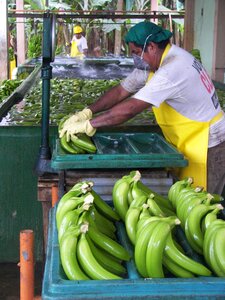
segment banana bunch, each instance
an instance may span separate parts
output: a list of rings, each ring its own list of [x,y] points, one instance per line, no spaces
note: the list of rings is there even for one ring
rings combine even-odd
[[[192,187],[193,182],[192,178],[185,178],[185,179],[178,181],[171,186],[168,193],[168,197],[176,211],[177,216],[181,222],[181,226],[185,232],[186,237],[192,249],[197,253],[201,255],[203,254],[203,250],[204,234],[210,220],[215,220],[219,211],[223,209],[223,205],[219,204],[223,199],[220,195],[207,193],[207,191],[204,191],[202,187]]]
[[[79,133],[79,134],[71,136],[71,140],[67,142],[67,138],[65,133],[60,139],[60,144],[64,151],[65,149],[66,153],[75,154],[95,153],[97,149],[94,143],[90,137],[84,133]],[[70,116],[65,116],[60,122],[58,127],[58,131],[59,133],[62,128],[64,123],[68,118]]]
[[[79,134],[71,136],[71,140],[67,142],[66,135],[63,135],[63,136],[60,140],[61,147],[68,153],[73,154],[80,154],[91,153],[95,153],[97,149],[91,138],[84,133],[79,133]]]
[[[199,254],[203,254],[204,230],[203,232],[202,227],[202,221],[204,217],[206,217],[207,214],[216,209],[218,211],[223,209],[223,207],[221,204],[217,204],[209,205],[203,203],[195,206],[190,212],[185,222],[185,234],[189,243],[194,250]]]
[[[211,270],[206,267],[204,261],[200,259],[195,253],[203,254],[203,250],[204,236],[210,223],[216,220],[218,212],[223,208],[219,203],[222,199],[220,196],[207,193],[202,187],[192,187],[193,179],[188,177],[176,183],[170,187],[167,199],[156,193],[144,185],[141,181],[141,174],[137,171],[133,171],[128,175],[124,176],[116,182],[113,188],[113,202],[116,210],[124,223],[128,237],[134,248],[134,260],[138,271],[142,277],[164,277],[165,271],[169,272],[178,277],[189,278],[197,276],[211,276]],[[179,224],[183,227],[183,231],[185,232],[186,239],[189,243],[188,247],[194,249],[193,253],[188,253],[189,249],[182,246],[177,239],[174,231],[174,227]],[[193,258],[189,258],[191,254]]]
[[[183,250],[176,240],[173,233],[173,228],[181,222],[174,216],[166,217],[154,216],[150,216],[149,218],[145,217],[139,220],[137,225],[136,238],[134,249],[134,254],[135,264],[139,273],[143,277],[161,278],[165,277],[165,270],[169,271],[172,274],[177,277],[190,278],[197,276],[210,276],[211,272],[208,268],[185,255]]]
[[[65,273],[70,280],[106,279],[122,279],[126,273],[126,269],[122,263],[130,259],[130,255],[124,247],[117,241],[115,221],[119,221],[119,216],[93,189],[93,182],[83,181],[74,185],[74,187],[61,198],[58,204],[56,212],[56,221],[58,232],[58,236],[61,262]]]
[[[224,252],[225,246],[225,221],[220,219],[215,219],[215,215],[214,213],[214,217],[212,213],[212,219],[210,215],[210,223],[209,221],[207,228],[206,226],[203,244],[203,253],[206,261],[215,274],[220,277],[224,277],[225,275],[225,250]]]
[[[176,182],[171,186],[168,192],[168,198],[174,208],[176,208],[176,202],[178,198],[179,194],[182,190],[182,189],[187,188],[187,192],[189,190],[188,187],[190,187],[193,182],[193,178],[189,177],[187,178],[183,178],[185,179]]]
[[[159,206],[162,211],[164,215],[174,215],[174,210],[170,202],[165,198],[152,190],[145,185],[141,181],[141,175],[139,171],[131,171],[129,175],[124,176],[115,183],[113,188],[112,195],[113,203],[116,211],[119,215],[122,220],[125,221],[126,214],[130,206],[135,206],[135,201],[139,201],[141,199],[142,204],[144,204],[150,196],[154,197],[154,202]]]
[[[164,278],[163,263],[164,249],[165,249],[167,238],[169,233],[172,229],[178,222],[179,225],[179,220],[175,217],[163,218],[165,217],[150,217],[146,219],[138,229],[136,233],[136,237],[134,249],[134,258],[136,267],[141,276],[145,278],[150,277]]]

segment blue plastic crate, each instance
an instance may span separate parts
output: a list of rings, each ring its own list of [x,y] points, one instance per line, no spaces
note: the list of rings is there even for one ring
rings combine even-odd
[[[49,223],[48,240],[46,261],[43,281],[42,296],[42,300],[68,300],[77,299],[81,300],[96,299],[102,300],[117,299],[152,299],[208,299],[225,299],[225,278],[211,277],[199,277],[188,279],[173,278],[153,279],[152,278],[146,279],[140,278],[135,268],[133,259],[127,265],[127,278],[120,280],[99,280],[73,281],[67,280],[60,263],[59,249],[55,219],[56,208],[50,209]],[[123,224],[118,223],[118,237],[123,245],[130,251],[132,250],[129,242],[125,233]]]

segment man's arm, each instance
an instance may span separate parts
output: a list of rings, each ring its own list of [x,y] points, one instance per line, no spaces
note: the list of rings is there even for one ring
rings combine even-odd
[[[104,113],[90,120],[91,125],[95,128],[118,125],[123,123],[132,118],[136,115],[141,112],[145,109],[151,107],[151,104],[148,103],[144,101],[133,98],[130,98],[112,107],[111,109]]]
[[[94,103],[89,106],[89,107],[93,113],[93,114],[96,113],[105,111],[111,108],[125,99],[131,95],[128,91],[126,91],[120,84],[112,88],[106,92]]]

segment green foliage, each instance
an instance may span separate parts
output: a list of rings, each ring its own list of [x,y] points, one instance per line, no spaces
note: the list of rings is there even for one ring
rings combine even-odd
[[[28,43],[28,53],[27,51],[28,58],[37,58],[41,56],[42,50],[42,36],[39,34],[35,35],[33,35],[29,38]]]
[[[199,49],[192,49],[191,52],[192,55],[201,62],[201,57]]]
[[[10,47],[9,50],[9,60],[12,61],[14,60],[15,56],[14,55],[14,51],[12,47]]]
[[[12,94],[12,93],[22,82],[22,80],[13,80],[7,79],[9,80],[4,80],[1,82],[0,89],[0,103],[5,99]]]
[[[63,46],[61,45],[56,47],[55,55],[59,55],[59,54],[63,53]]]

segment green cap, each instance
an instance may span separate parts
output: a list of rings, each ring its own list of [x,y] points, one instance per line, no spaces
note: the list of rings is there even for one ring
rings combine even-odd
[[[159,26],[154,23],[146,21],[144,21],[137,24],[130,29],[125,37],[125,43],[134,42],[135,42],[136,44],[144,46],[145,42],[153,42],[158,43],[165,40],[169,39],[172,35],[172,32],[163,28]]]

